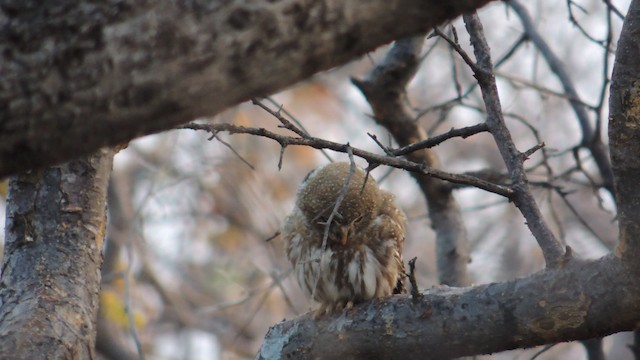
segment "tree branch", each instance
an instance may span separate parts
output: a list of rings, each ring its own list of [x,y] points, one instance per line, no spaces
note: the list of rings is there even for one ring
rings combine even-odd
[[[425,164],[412,162],[401,158],[380,155],[376,154],[356,148],[351,148],[354,156],[357,156],[366,160],[371,164],[381,164],[409,171],[423,174],[454,183],[464,184],[472,186],[507,197],[511,196],[513,192],[509,187],[492,183],[487,181],[470,175],[449,173],[430,167]],[[228,124],[210,124],[190,123],[179,127],[183,129],[204,130],[214,134],[220,131],[224,131],[234,134],[246,134],[260,136],[274,140],[279,143],[281,147],[296,145],[309,146],[318,149],[328,149],[338,152],[347,153],[347,145],[309,136],[304,138],[284,136],[270,131],[264,128],[252,128]]]
[[[547,270],[526,278],[504,283],[476,286],[464,289],[449,288],[426,290],[416,303],[409,295],[371,301],[332,318],[315,321],[309,315],[277,324],[270,329],[256,359],[329,359],[348,358],[423,359],[427,353],[430,358],[441,359],[491,353],[511,349],[607,335],[615,332],[634,329],[640,318],[640,288],[637,277],[628,275],[620,261],[613,256],[594,261],[586,262],[575,260],[560,270]]]
[[[487,118],[486,122],[509,172],[512,182],[511,188],[515,191],[514,196],[511,198],[526,220],[527,225],[539,244],[545,258],[547,269],[563,265],[565,252],[561,243],[551,231],[544,220],[540,211],[529,189],[527,177],[523,165],[525,158],[522,153],[518,151],[505,124],[492,65],[489,47],[484,36],[482,25],[476,13],[472,15],[464,15],[465,24],[470,35],[478,67],[483,70],[479,72],[474,72],[480,86],[487,113]]]
[[[94,3],[66,0],[51,2],[24,0],[3,3],[0,8],[3,30],[0,34],[0,67],[4,73],[0,96],[0,177],[33,168],[67,160],[94,151],[103,146],[120,144],[141,135],[166,130],[203,116],[212,116],[233,105],[256,96],[264,96],[284,88],[319,72],[345,63],[395,39],[424,32],[438,24],[486,4],[491,0],[463,0],[451,2],[411,0],[376,1],[304,1],[298,0],[264,1],[241,0],[227,1],[207,0],[195,2],[124,2],[116,0]]]
[[[398,149],[392,150],[392,154],[395,156],[399,156],[406,155],[418,150],[431,148],[436,146],[451,138],[458,137],[465,139],[470,136],[480,133],[488,131],[488,126],[484,123],[474,125],[457,129],[453,128],[447,132],[442,134],[431,136],[426,139],[409,144]]]

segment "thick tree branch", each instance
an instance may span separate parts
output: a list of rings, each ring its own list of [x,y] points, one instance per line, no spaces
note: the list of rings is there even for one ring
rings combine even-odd
[[[324,70],[343,64],[394,39],[424,32],[438,24],[486,4],[489,0],[430,1],[415,0],[335,1],[331,0],[309,1],[294,0],[266,1],[245,0],[219,1],[128,2],[117,0],[97,2],[21,0],[3,2],[0,6],[0,65],[3,80],[0,86],[0,177],[90,153],[103,146],[126,142],[138,136],[168,129],[199,117],[215,115],[226,108],[255,96],[267,95]]]
[[[100,269],[106,221],[106,193],[113,155],[113,150],[104,149],[93,155],[40,171],[34,171],[11,179],[7,210],[6,247],[0,283],[0,359],[39,359],[45,355],[49,359],[95,359],[95,324],[98,307],[98,292],[100,288]]]
[[[618,217],[620,232],[620,238],[616,251],[635,271],[640,271],[640,213],[640,188],[639,184],[640,172],[640,135],[640,1],[633,0],[625,19],[617,49],[611,85],[609,134],[610,140],[610,147],[618,205]]]
[[[616,257],[608,257],[596,261],[584,262],[576,260],[559,270],[548,270],[526,278],[504,283],[484,285],[463,289],[434,289],[425,291],[417,303],[407,295],[369,302],[350,311],[325,320],[314,321],[309,314],[294,320],[282,322],[270,328],[257,359],[336,359],[343,358],[422,359],[429,353],[429,358],[440,359],[497,352],[504,350],[607,335],[615,332],[634,329],[640,319],[640,289],[637,276],[630,276]]]
[[[373,109],[375,121],[388,130],[403,149],[392,153],[396,154],[406,154],[407,159],[413,162],[426,164],[432,167],[439,167],[439,161],[435,152],[428,150],[414,151],[428,141],[426,134],[415,122],[415,118],[408,109],[403,98],[408,82],[412,79],[419,67],[422,46],[424,37],[416,37],[397,41],[384,60],[370,72],[364,80],[352,80],[365,96]],[[412,173],[426,198],[432,226],[436,234],[437,269],[440,283],[452,286],[465,286],[470,284],[467,272],[467,266],[470,258],[467,234],[459,207],[453,196],[451,187],[447,183],[433,177],[416,172]],[[486,130],[485,126],[479,130]]]

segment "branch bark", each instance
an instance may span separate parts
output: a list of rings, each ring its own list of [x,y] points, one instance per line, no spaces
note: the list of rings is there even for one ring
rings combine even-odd
[[[0,88],[0,178],[34,167],[48,165],[95,151],[103,146],[120,144],[141,135],[166,130],[199,117],[215,115],[226,108],[255,96],[264,96],[307,78],[313,74],[345,63],[394,39],[424,32],[437,24],[484,5],[491,0],[463,0],[450,2],[409,0],[375,1],[307,1],[297,0],[263,1],[246,0],[222,1],[127,2],[119,0],[91,3],[69,0],[50,2],[25,0],[3,2],[0,6],[0,67],[3,79]]]
[[[106,193],[113,155],[113,151],[104,149],[89,157],[76,160],[40,171],[35,171],[10,179],[7,211],[6,244],[0,284],[0,359],[39,359],[45,354],[48,359],[84,359],[95,358],[95,324],[98,305],[98,293],[100,286],[100,266],[102,262],[102,248],[106,223]]]
[[[316,321],[309,315],[277,324],[270,329],[256,359],[339,359],[423,359],[427,353],[429,358],[440,359],[490,353],[524,347],[607,335],[615,332],[634,329],[640,319],[640,288],[637,277],[629,274],[618,258],[611,256],[595,261],[572,261],[565,269],[544,271],[523,279],[502,283],[484,285],[461,289],[451,288],[426,290],[418,302],[404,295],[370,302],[333,318]]]
[[[547,43],[537,30],[531,17],[525,6],[516,0],[509,0],[507,3],[517,14],[528,37],[538,49],[551,70],[556,76],[560,82],[571,106],[575,114],[581,129],[583,138],[580,146],[587,148],[591,153],[599,170],[602,180],[602,186],[615,197],[613,186],[613,175],[609,158],[604,144],[597,130],[592,126],[588,112],[586,107],[580,99],[579,95],[567,70],[561,59],[553,52]]]
[[[530,191],[526,174],[523,164],[527,156],[518,150],[505,123],[492,64],[489,46],[484,36],[483,27],[476,13],[464,16],[464,22],[470,37],[477,63],[472,68],[480,86],[487,114],[486,123],[500,153],[505,163],[511,178],[512,183],[511,187],[514,191],[514,195],[510,198],[526,220],[527,225],[538,243],[543,253],[547,268],[561,267],[566,255],[563,246],[551,231],[546,223],[534,198]]]
[[[625,19],[617,49],[611,84],[609,133],[614,182],[618,207],[618,217],[620,232],[620,237],[616,252],[628,264],[636,271],[640,271],[640,203],[640,187],[638,187],[640,176],[640,119],[640,1],[633,0]]]

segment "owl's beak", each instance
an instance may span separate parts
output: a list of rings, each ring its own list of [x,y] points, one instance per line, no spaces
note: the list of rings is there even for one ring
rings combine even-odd
[[[348,224],[340,227],[341,235],[341,239],[340,243],[344,246],[346,245],[349,237],[350,233],[354,231],[354,227],[356,222],[360,220],[363,217],[358,217]]]
[[[348,239],[349,231],[351,227],[352,226],[342,226],[340,227],[341,235],[341,239],[340,241],[341,245],[346,246]]]

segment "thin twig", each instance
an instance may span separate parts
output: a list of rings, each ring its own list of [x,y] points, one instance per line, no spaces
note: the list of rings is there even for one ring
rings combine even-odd
[[[310,136],[306,132],[296,126],[283,116],[281,114],[282,108],[281,104],[278,111],[274,111],[257,99],[254,98],[251,100],[253,104],[258,106],[273,116],[277,119],[282,123],[282,127],[295,133],[302,138],[307,138]]]
[[[216,135],[212,135],[212,137],[225,146],[245,164],[252,170],[255,170],[255,167],[247,160],[236,151],[230,144],[226,142]]]
[[[402,156],[422,149],[431,148],[436,146],[449,139],[456,137],[466,138],[476,134],[489,131],[486,123],[481,123],[475,125],[457,129],[453,128],[447,132],[421,141],[416,142],[401,148],[395,150],[391,150],[391,154],[395,156]]]
[[[130,242],[128,242],[127,250],[126,252],[128,259],[127,264],[127,268],[125,274],[123,278],[124,282],[124,292],[125,308],[125,312],[127,316],[127,320],[129,329],[129,333],[135,345],[138,357],[139,360],[144,360],[145,356],[143,348],[138,336],[137,331],[137,327],[135,322],[131,298],[131,286],[130,281],[131,273],[131,269],[133,262],[131,258],[132,254],[130,246]]]
[[[306,134],[311,135],[310,133],[298,119],[290,112],[280,104],[279,104],[271,97],[266,97],[265,100],[266,100],[272,104],[272,105],[277,106],[280,108],[282,113],[283,113],[290,118],[292,122]],[[320,150],[323,155],[329,162],[333,162],[334,161],[324,149]]]
[[[452,39],[445,34],[437,28],[433,30],[437,35],[441,37],[450,44],[450,45],[460,56],[476,75],[491,75],[491,73],[486,73],[485,69],[479,67],[476,63],[462,48],[454,39]]]
[[[355,164],[351,147],[348,143],[346,146],[346,151],[349,156],[350,164],[349,173],[341,190],[337,197],[333,208],[325,224],[322,243],[323,255],[324,256],[326,248],[330,230],[330,227],[334,218],[338,213],[339,207],[349,191],[350,183],[355,172],[356,165]]]
[[[409,273],[408,275],[411,287],[410,291],[412,299],[415,302],[419,301],[419,300],[422,296],[422,295],[419,291],[417,284],[415,273],[415,265],[417,258],[418,257],[415,257],[408,261],[409,269]]]
[[[533,356],[532,356],[530,360],[534,360],[538,358],[541,355],[546,352],[557,344],[550,344],[545,346]]]
[[[531,155],[541,149],[545,146],[545,143],[543,142],[535,145],[529,149],[527,150],[521,155],[523,159],[524,160],[528,159]]]

